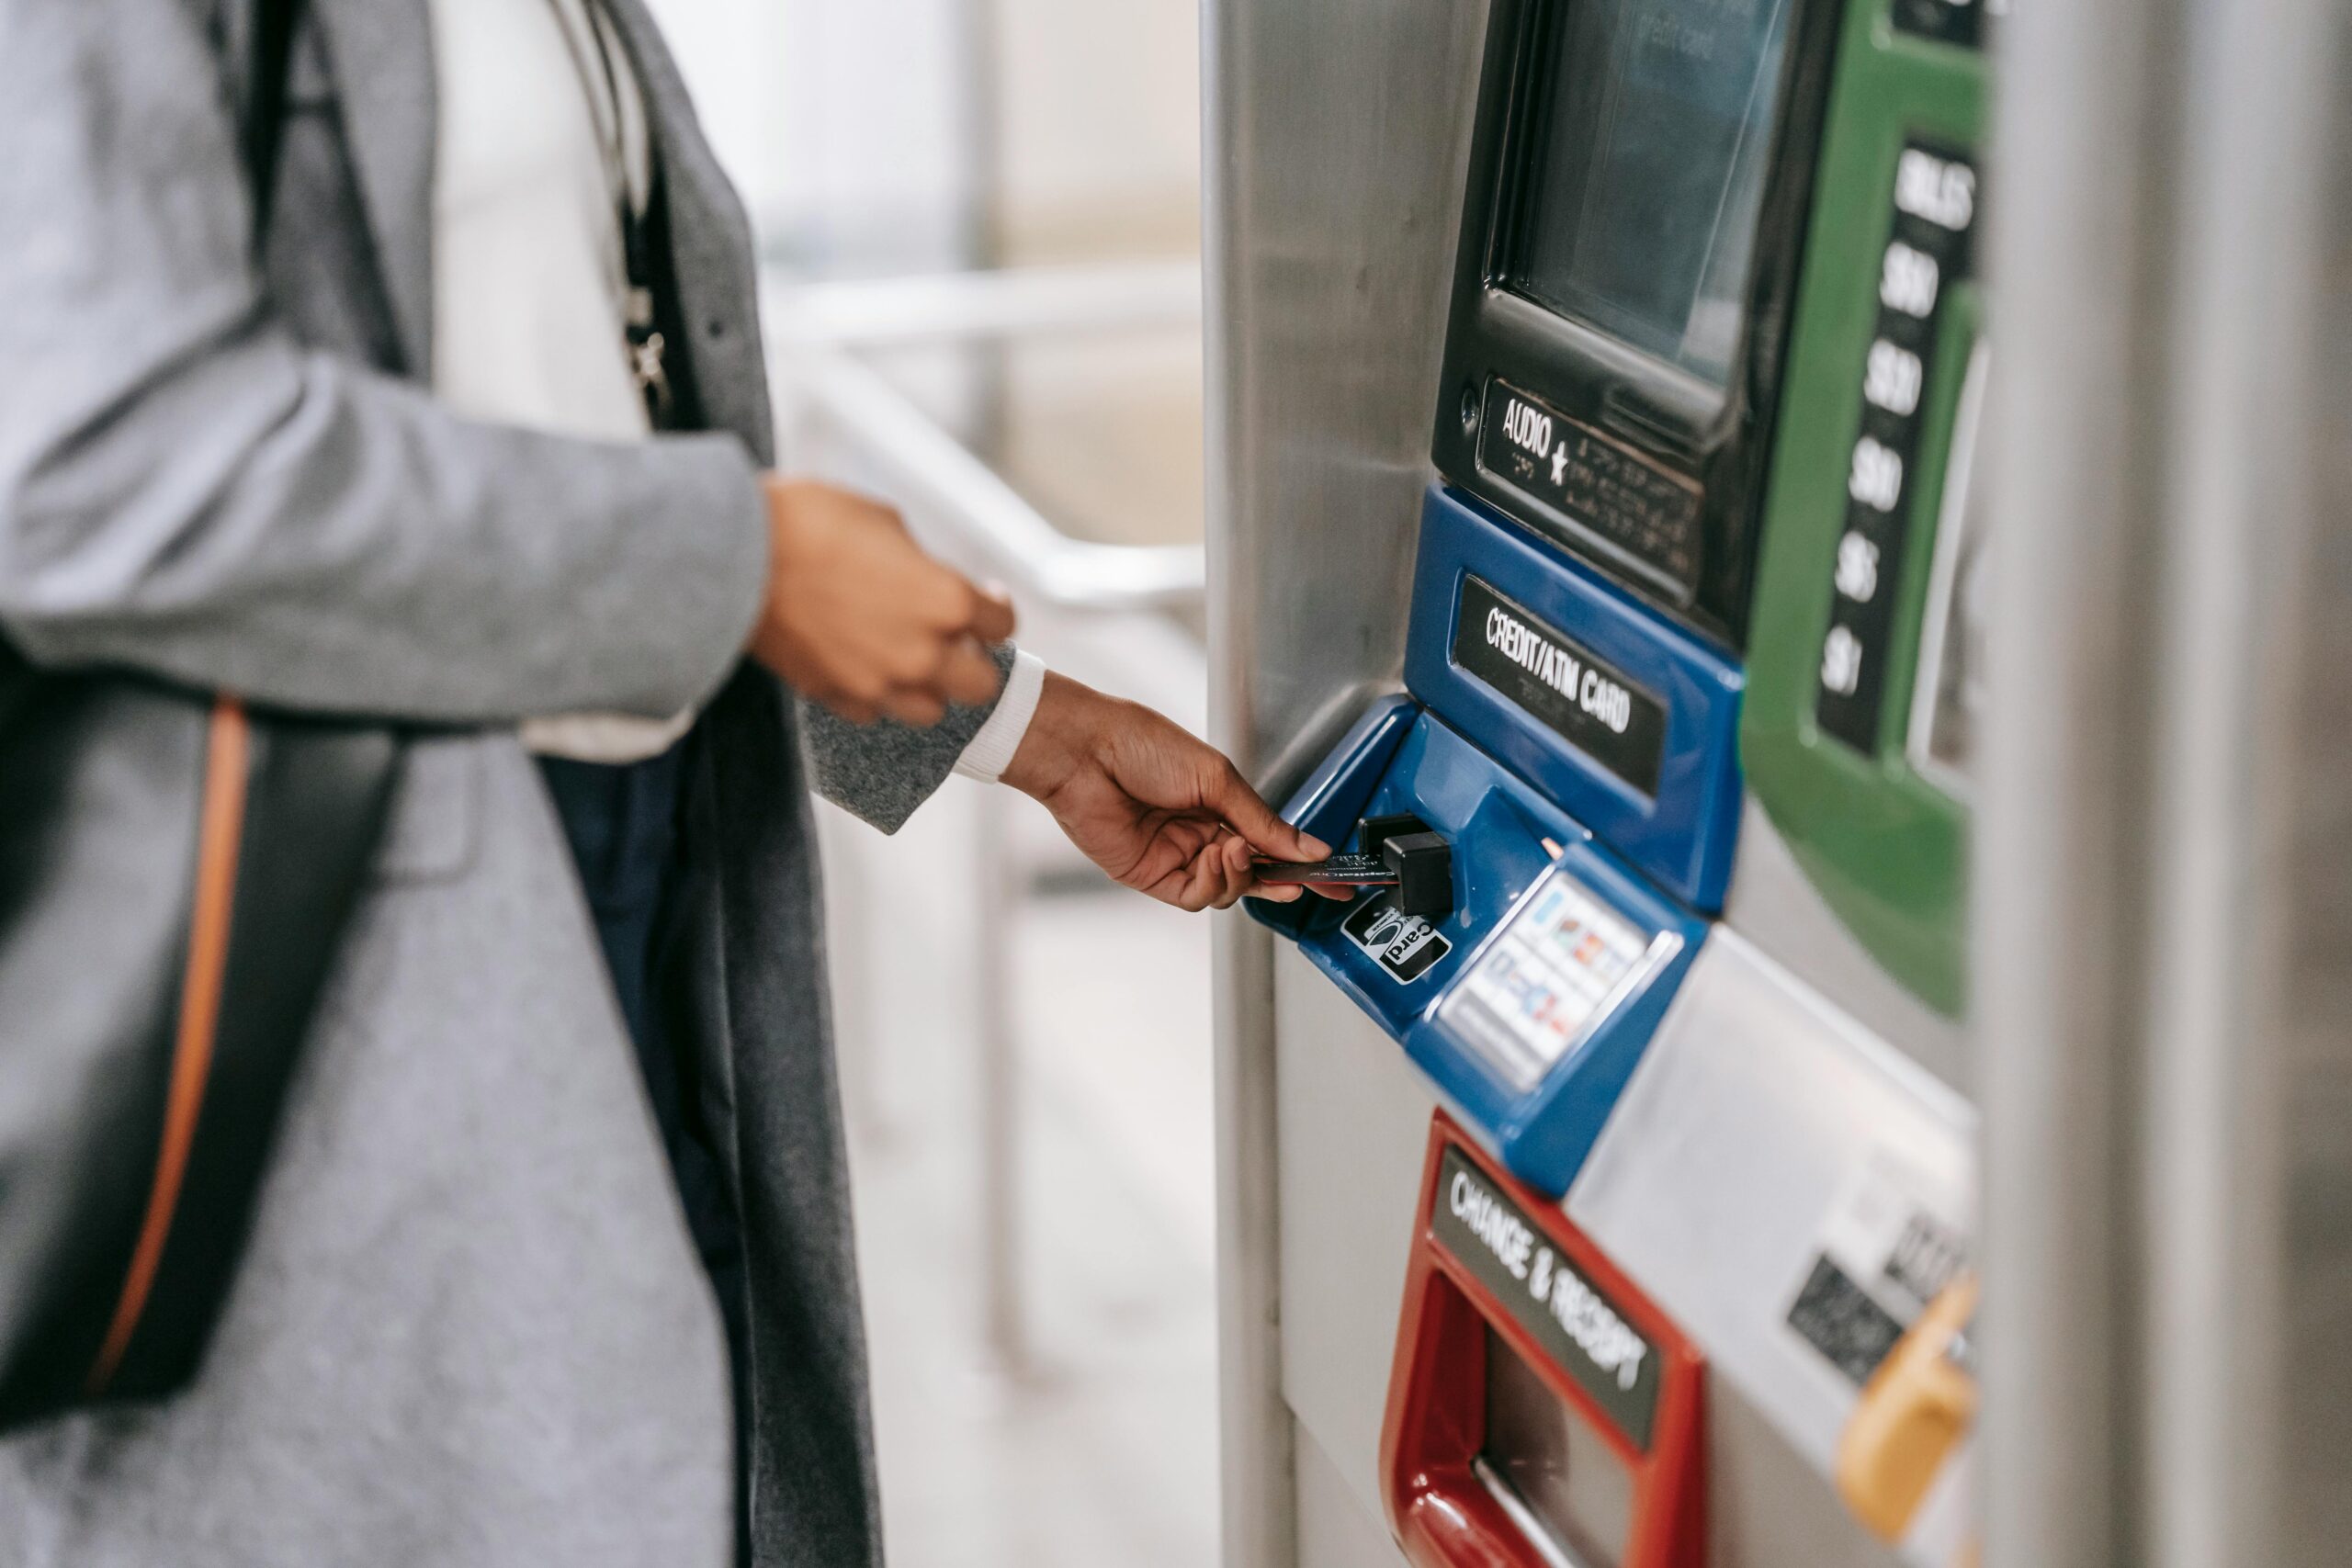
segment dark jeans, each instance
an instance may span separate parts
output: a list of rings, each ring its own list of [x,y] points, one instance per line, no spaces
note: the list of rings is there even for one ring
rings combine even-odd
[[[747,1449],[746,1329],[740,1225],[720,1165],[701,1121],[699,1091],[693,1063],[672,1048],[677,1035],[675,979],[682,894],[688,872],[678,832],[689,739],[659,757],[617,766],[542,757],[539,764],[575,859],[695,1244],[715,1288],[724,1320],[734,1393],[738,1487],[738,1560],[749,1562],[744,1464]]]

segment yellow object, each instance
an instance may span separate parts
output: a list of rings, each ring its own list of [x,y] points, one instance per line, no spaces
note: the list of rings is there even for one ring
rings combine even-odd
[[[1881,1539],[1891,1543],[1901,1540],[1940,1468],[1973,1423],[1977,1399],[1975,1381],[1948,1354],[1973,1313],[1978,1290],[1973,1277],[1963,1277],[1951,1284],[1931,1303],[1881,1364],[1862,1392],[1838,1445],[1835,1480],[1851,1514]]]

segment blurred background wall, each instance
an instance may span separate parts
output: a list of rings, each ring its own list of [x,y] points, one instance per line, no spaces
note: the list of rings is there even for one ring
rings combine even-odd
[[[1120,892],[1066,848],[1040,809],[1010,793],[954,782],[890,840],[830,812],[824,824],[835,937],[832,960],[858,1185],[888,1540],[902,1568],[990,1568],[997,1564],[1209,1564],[1217,1540],[1207,925]],[[1161,564],[1199,545],[1202,515],[1197,8],[1185,0],[656,0],[712,137],[751,209],[772,275],[769,310],[788,460],[897,500],[930,543],[976,570],[1007,577],[1022,604],[1022,640],[1057,667],[1203,727],[1205,673],[1197,593],[1160,594],[1144,610],[1055,603],[971,531],[966,481],[912,485],[902,461],[926,434],[952,441],[1060,539],[1151,548]],[[968,272],[1022,286],[1015,331],[974,328],[1003,311],[985,293],[957,330],[890,343],[927,299],[956,318],[967,296],[925,286]],[[842,405],[869,371],[896,403]],[[842,333],[843,320],[885,323],[880,333]],[[1100,302],[1061,321],[1065,302]]]

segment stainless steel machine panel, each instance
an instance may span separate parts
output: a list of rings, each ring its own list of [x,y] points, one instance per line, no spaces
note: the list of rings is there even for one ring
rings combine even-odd
[[[1296,1452],[1297,1542],[1296,1568],[1373,1568],[1395,1560],[1396,1552],[1385,1520],[1376,1509],[1367,1514],[1361,1493],[1342,1478],[1339,1465],[1321,1448],[1310,1432],[1301,1428],[1295,1436]]]
[[[1835,1472],[1838,1442],[1866,1380],[1894,1339],[1966,1268],[1973,1233],[1975,1114],[1969,1105],[1734,932],[1719,930],[1705,948],[1566,1202],[1567,1213],[1701,1345],[1717,1384],[1734,1383],[1826,1483]],[[1917,1562],[1951,1562],[1965,1525],[1964,1454],[1946,1465],[1907,1540]]]
[[[1401,672],[1408,594],[1486,6],[1387,0],[1210,0],[1204,6],[1204,152],[1213,733],[1247,772],[1279,797],[1375,692],[1396,689]],[[1217,954],[1220,1275],[1227,1568],[1287,1568],[1328,1535],[1305,1522],[1309,1499],[1329,1495],[1296,1477],[1342,1471],[1350,1495],[1366,1499],[1399,1279],[1356,1281],[1353,1328],[1285,1298],[1285,1282],[1313,1295],[1312,1236],[1344,1217],[1419,1159],[1423,1128],[1394,1156],[1314,1137],[1312,1107],[1350,1095],[1359,1076],[1408,1072],[1356,1015],[1319,1049],[1283,1052],[1280,1101],[1306,1113],[1279,1117],[1273,939],[1236,917],[1221,922]],[[1320,1470],[1293,1451],[1295,1422],[1284,1391],[1295,1390],[1340,1450]],[[1387,1268],[1401,1271],[1412,1213],[1409,1174],[1403,1199],[1385,1219]],[[1340,1377],[1367,1383],[1357,1409],[1337,1385]],[[1356,1516],[1385,1538],[1376,1506]]]
[[[1965,1029],[1960,1022],[1937,1014],[1893,977],[1858,942],[1809,881],[1765,812],[1751,798],[1745,810],[1736,868],[1724,917],[1726,923],[1789,971],[1799,974],[1832,1005],[1868,1031],[1894,1044],[1957,1093],[1969,1092]]]
[[[1295,950],[1278,956],[1276,971],[1277,1056],[1282,1214],[1282,1385],[1291,1409],[1332,1460],[1367,1518],[1384,1518],[1375,1485],[1382,1422],[1433,1099],[1401,1051]]]

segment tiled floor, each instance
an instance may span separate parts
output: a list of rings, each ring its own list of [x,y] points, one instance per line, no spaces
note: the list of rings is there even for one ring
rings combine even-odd
[[[1005,794],[1015,885],[1033,889],[1013,916],[1013,1004],[1020,1043],[1025,1364],[1008,1367],[989,1344],[982,1283],[971,934],[976,899],[968,844],[982,791],[957,782],[890,841],[837,818],[828,822],[843,1039],[889,1545],[896,1568],[1208,1568],[1216,1557],[1216,1404],[1207,924],[1099,884],[1090,886],[1037,808]]]

